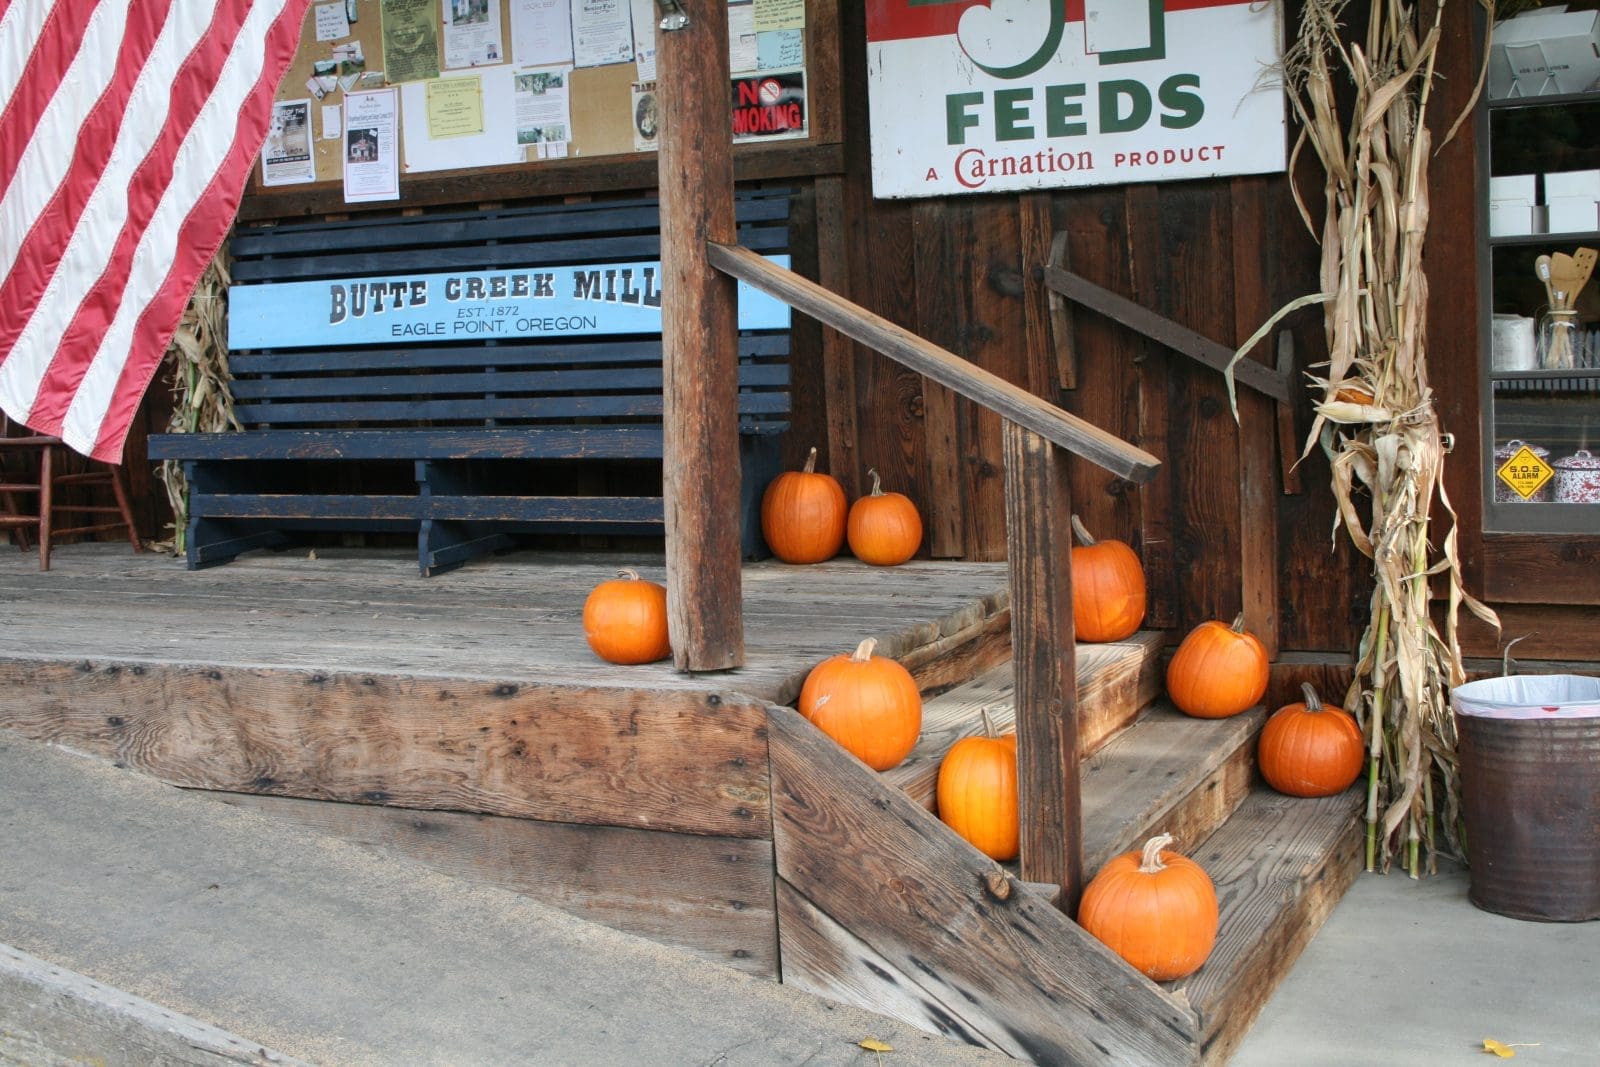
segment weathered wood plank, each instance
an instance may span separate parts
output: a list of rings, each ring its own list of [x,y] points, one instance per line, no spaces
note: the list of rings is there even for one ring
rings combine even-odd
[[[1230,816],[1250,787],[1255,761],[1255,741],[1266,715],[1261,708],[1224,720],[1199,720],[1159,705],[1083,764],[1085,869],[1091,876],[1109,859],[1159,833],[1172,833],[1179,849],[1186,852],[1205,839]]]
[[[973,1013],[998,1033],[1004,1030],[965,1002],[943,1003],[831,918],[787,882],[777,880],[777,900],[784,984],[839,1002],[877,1012],[974,1045],[996,1047],[966,1016]]]
[[[1071,326],[1062,299],[1043,283],[1043,265],[1063,266],[1067,250],[1067,232],[1055,233],[1052,211],[1052,196],[1048,191],[1021,194],[1018,200],[1022,295],[1025,330],[1026,382],[1029,390],[1046,399],[1055,399],[1058,389],[1073,389]]]
[[[30,737],[116,760],[175,785],[415,808],[460,810],[564,822],[623,826],[750,838],[770,835],[765,728],[761,704],[734,693],[630,690],[255,668],[198,667],[105,661],[31,662],[0,658],[0,724]]]
[[[1079,748],[1071,572],[1070,492],[1066,457],[1043,437],[1009,421],[1005,425],[1006,508],[1012,609],[1022,877],[1028,881],[1061,885],[1061,907],[1074,914],[1083,883],[1082,814],[1079,787]]]
[[[1079,753],[1085,758],[1105,745],[1109,738],[1125,726],[1161,691],[1160,653],[1163,639],[1159,633],[1143,632],[1124,642],[1091,645],[1079,644],[1077,650]],[[935,811],[937,770],[948,750],[962,738],[981,733],[981,710],[988,709],[997,732],[1006,732],[1014,727],[1014,667],[1008,659],[948,692],[924,700],[923,730],[916,747],[902,764],[883,773],[883,779],[929,810]]]
[[[382,856],[415,860],[446,874],[519,892],[578,917],[662,943],[761,977],[778,978],[777,922],[773,899],[774,859],[771,841],[642,830],[625,827],[579,825],[455,812],[431,811],[221,792],[204,794],[229,805],[250,808],[360,844]]]
[[[789,708],[770,707],[775,835],[779,876],[941,1003],[968,1003],[1004,1024],[1004,1034],[988,1035],[1021,1059],[1062,1064],[1171,1064],[1191,1061],[1195,1038],[1191,1014],[1034,893],[1025,890],[912,801],[885,786],[878,777]]]
[[[727,243],[735,239],[731,143],[726,126],[728,54],[726,6],[702,8],[683,28],[657,34],[661,116],[658,162],[661,215],[664,374],[664,487],[668,565],[668,615],[675,666],[684,672],[734,669],[745,662],[740,575],[741,553],[739,483],[726,474],[738,467],[736,286],[707,261],[707,241]]]
[[[821,353],[827,434],[827,470],[840,484],[849,500],[859,496],[858,471],[856,350],[850,339],[830,328],[824,326],[821,330]],[[834,293],[851,293],[849,252],[847,246],[843,179],[826,177],[816,180],[815,189],[818,277],[821,285]]]
[[[1221,916],[1218,938],[1210,958],[1196,974],[1180,983],[1205,1028],[1204,1063],[1224,1064],[1272,992],[1356,877],[1360,863],[1361,827],[1356,815],[1359,789],[1326,799],[1289,798],[1264,790],[1252,794],[1224,827],[1190,855],[1210,874],[1217,887]]]
[[[925,526],[930,555],[936,558],[959,558],[967,553],[964,516],[971,505],[964,491],[967,485],[958,395],[952,385],[924,374],[922,393],[928,492]],[[957,359],[968,355],[961,348],[957,305],[961,292],[965,249],[950,229],[968,217],[960,206],[945,200],[918,201],[913,208],[913,242],[916,271],[916,333],[928,343],[950,350]]]
[[[711,261],[721,270],[830,325],[949,388],[955,389],[1031,430],[1131,481],[1142,483],[1154,476],[1160,460],[1055,407],[984,369],[973,366],[891,322],[821,289],[813,283],[740,248],[713,244],[710,249]]]
[[[965,629],[914,648],[896,658],[912,674],[925,698],[936,695],[1009,661],[1011,657],[1010,613],[1008,607]]]

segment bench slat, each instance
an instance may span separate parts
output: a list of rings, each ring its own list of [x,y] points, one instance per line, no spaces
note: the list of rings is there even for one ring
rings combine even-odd
[[[349,422],[375,423],[405,421],[538,420],[609,417],[662,417],[661,395],[514,398],[469,398],[454,400],[410,400],[321,403],[274,402],[234,404],[235,415],[244,425]],[[781,416],[790,412],[790,400],[788,392],[747,392],[738,394],[740,415]]]
[[[233,388],[236,400],[301,397],[430,396],[456,394],[558,393],[563,394],[643,392],[660,395],[664,381],[660,367],[593,370],[517,371],[495,373],[415,374],[289,378],[268,378],[236,381]],[[788,385],[790,368],[784,364],[741,364],[737,375],[741,388],[780,387]]]
[[[661,363],[663,346],[658,335],[648,338],[623,338],[576,342],[482,344],[386,348],[252,352],[230,355],[230,366],[235,375],[282,374],[392,370],[399,365],[414,369],[497,366],[504,367],[579,364]],[[786,358],[790,349],[788,334],[741,334],[738,345],[740,358]]]
[[[148,439],[151,459],[234,460],[275,459],[296,460],[503,459],[661,458],[663,430],[659,425],[599,426],[437,429],[427,428],[336,430],[261,430],[246,432],[153,435]]]

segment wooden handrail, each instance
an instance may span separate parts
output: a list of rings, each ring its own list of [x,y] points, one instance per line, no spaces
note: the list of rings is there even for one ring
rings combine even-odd
[[[766,293],[978,404],[1131,482],[1142,484],[1152,480],[1160,464],[1159,459],[1098,427],[1060,409],[1037,396],[778,265],[747,249],[708,241],[708,258],[715,268]]]
[[[707,241],[707,256],[711,265],[1002,416],[1006,479],[1005,490],[1018,751],[1018,780],[1021,823],[1021,873],[1024,880],[1060,886],[1058,908],[1075,915],[1083,879],[1081,805],[1071,570],[1071,536],[1064,518],[1071,513],[1067,464],[1057,448],[1077,454],[1134,483],[1151,480],[1160,462],[1147,453],[745,248]]]

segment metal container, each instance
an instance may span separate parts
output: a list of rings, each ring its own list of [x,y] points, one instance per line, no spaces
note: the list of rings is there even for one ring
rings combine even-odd
[[[1520,919],[1561,923],[1600,919],[1600,678],[1570,675],[1495,677],[1457,687],[1452,695],[1458,730],[1458,760],[1470,877],[1469,900],[1481,909]]]
[[[1556,472],[1553,479],[1555,501],[1563,503],[1600,503],[1600,457],[1593,456],[1588,450],[1579,450],[1574,454],[1557,461],[1553,465]]]
[[[1548,502],[1553,499],[1552,479],[1546,482],[1529,497],[1524,498],[1495,474],[1493,478],[1493,500],[1497,503],[1525,503]],[[1548,461],[1549,450],[1540,446],[1514,439],[1497,446],[1494,453],[1494,469],[1497,473],[1502,465],[1526,445],[1539,459]]]

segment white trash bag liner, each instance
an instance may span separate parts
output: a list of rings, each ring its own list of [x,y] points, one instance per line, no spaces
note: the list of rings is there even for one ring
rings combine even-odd
[[[1452,690],[1451,701],[1458,714],[1505,719],[1561,719],[1600,718],[1600,677],[1575,675],[1514,675],[1484,679],[1464,684]]]

